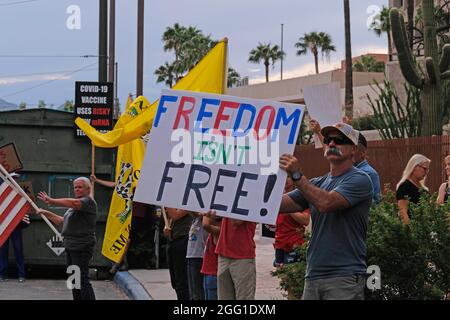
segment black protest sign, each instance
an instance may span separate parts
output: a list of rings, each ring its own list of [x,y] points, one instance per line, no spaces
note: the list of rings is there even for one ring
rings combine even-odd
[[[113,83],[105,82],[75,82],[75,109],[74,107],[75,118],[80,117],[97,130],[98,132],[105,133],[109,131],[113,128],[113,110],[114,100]],[[86,137],[85,133],[74,124],[75,137]]]

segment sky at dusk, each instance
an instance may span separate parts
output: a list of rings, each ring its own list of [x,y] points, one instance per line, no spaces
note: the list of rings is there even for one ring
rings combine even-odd
[[[283,66],[283,79],[314,73],[313,55],[297,56],[294,45],[305,32],[320,31],[329,33],[337,49],[331,56],[330,60],[320,60],[320,71],[337,69],[345,54],[343,0],[188,0],[145,0],[144,95],[151,101],[157,99],[164,85],[156,83],[155,69],[166,62],[172,63],[175,54],[163,51],[162,35],[166,28],[177,22],[184,26],[194,26],[218,41],[226,36],[229,40],[229,65],[238,71],[241,76],[248,76],[251,84],[264,81],[264,65],[248,63],[249,52],[261,42],[281,45],[281,24],[283,24],[283,45],[286,56]],[[98,81],[98,58],[81,58],[85,55],[98,55],[98,0],[0,0],[0,98],[16,104],[24,101],[30,106],[36,106],[39,100],[43,100],[49,105],[59,106],[66,100],[74,100],[74,81]],[[129,92],[134,93],[136,86],[136,30],[137,0],[116,0],[116,60],[118,64],[118,94],[122,107]],[[388,0],[351,0],[352,56],[368,53],[387,53],[386,35],[379,37],[367,27],[371,19],[382,6],[387,6]],[[71,18],[73,11],[67,11],[74,6],[80,10],[79,28],[71,29],[67,28],[67,20]],[[280,80],[280,62],[270,69],[270,80]]]

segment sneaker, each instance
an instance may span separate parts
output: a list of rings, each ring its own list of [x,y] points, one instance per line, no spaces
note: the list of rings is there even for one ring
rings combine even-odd
[[[19,277],[18,280],[21,284],[22,283],[26,281],[27,280],[23,277]]]

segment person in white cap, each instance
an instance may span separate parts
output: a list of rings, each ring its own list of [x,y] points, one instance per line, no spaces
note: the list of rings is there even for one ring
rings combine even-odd
[[[321,131],[326,147],[324,155],[330,164],[330,172],[324,176],[308,180],[301,171],[299,160],[292,155],[285,154],[280,157],[280,168],[286,171],[294,181],[296,190],[283,195],[280,212],[285,213],[297,212],[310,208],[312,223],[312,236],[308,246],[307,255],[307,266],[303,299],[308,300],[338,300],[364,299],[365,276],[367,268],[366,261],[366,240],[369,209],[372,201],[373,186],[368,175],[353,166],[353,157],[357,151],[359,132],[348,124],[340,123],[333,126],[324,127]]]

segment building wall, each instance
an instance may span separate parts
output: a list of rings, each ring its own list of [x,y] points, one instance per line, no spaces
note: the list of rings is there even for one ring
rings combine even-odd
[[[344,101],[345,87],[345,72],[342,70],[335,70],[314,75],[307,76],[253,85],[234,88],[228,88],[227,94],[234,96],[259,99],[263,99],[294,103],[305,103],[302,89],[307,86],[312,86],[331,83],[332,82],[339,82],[341,88],[342,102]],[[354,96],[354,108],[355,118],[367,115],[372,113],[371,109],[367,101],[366,94],[376,97],[376,93],[371,86],[374,82],[383,83],[385,77],[383,73],[375,73],[353,72]]]

